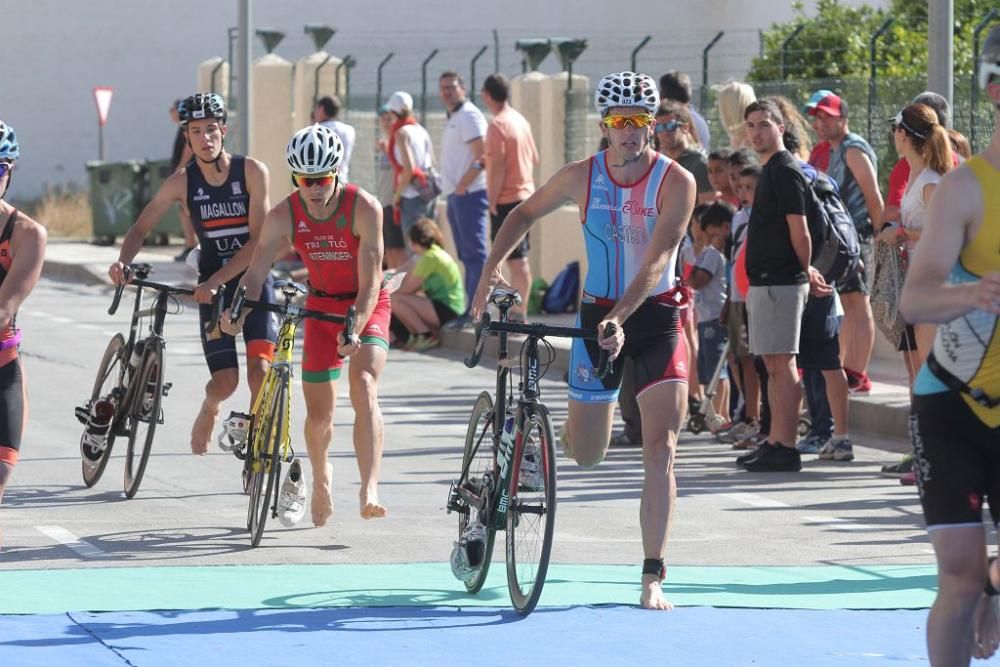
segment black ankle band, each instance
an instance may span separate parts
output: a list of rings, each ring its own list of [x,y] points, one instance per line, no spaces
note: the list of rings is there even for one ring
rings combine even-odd
[[[1000,595],[1000,590],[997,590],[992,583],[991,572],[993,562],[998,558],[991,556],[988,560],[988,567],[987,578],[984,590],[985,595],[996,596]]]
[[[665,579],[665,564],[663,559],[644,559],[643,563],[642,574],[645,575],[650,574],[658,576],[661,581]]]

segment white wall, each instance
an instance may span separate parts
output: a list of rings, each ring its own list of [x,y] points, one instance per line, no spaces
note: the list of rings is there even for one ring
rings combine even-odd
[[[11,191],[13,198],[36,196],[47,183],[85,182],[84,162],[97,157],[96,113],[90,89],[97,84],[116,88],[106,138],[109,160],[168,157],[174,132],[166,113],[172,100],[195,92],[197,64],[212,56],[227,56],[227,28],[237,25],[237,0],[23,0],[3,2],[4,62],[0,72],[0,117],[16,128],[24,150]],[[449,67],[467,73],[471,58],[481,45],[490,46],[477,65],[479,79],[494,70],[493,28],[500,32],[500,70],[508,74],[520,73],[520,57],[512,45],[516,38],[557,36],[586,37],[591,45],[576,64],[574,72],[594,77],[627,67],[631,50],[648,33],[654,38],[640,54],[639,69],[657,73],[673,68],[684,69],[700,82],[700,51],[718,29],[728,33],[714,51],[712,78],[718,80],[741,75],[757,51],[757,28],[792,18],[791,1],[757,0],[623,0],[609,4],[606,0],[512,0],[466,5],[458,17],[453,0],[359,3],[289,0],[262,2],[253,3],[254,26],[284,30],[288,34],[276,52],[292,62],[315,50],[302,28],[306,24],[329,24],[339,30],[325,48],[336,56],[352,55],[359,61],[351,79],[352,95],[373,95],[377,62],[391,50],[396,54],[385,70],[384,95],[398,88],[419,91],[420,62],[434,47],[441,50],[428,68],[432,91],[438,72]],[[551,54],[541,69],[548,74],[561,69]],[[255,39],[255,57],[264,53]]]

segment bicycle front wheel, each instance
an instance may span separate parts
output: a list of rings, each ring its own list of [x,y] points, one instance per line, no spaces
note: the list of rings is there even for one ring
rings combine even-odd
[[[543,588],[552,546],[556,505],[556,456],[550,416],[544,405],[528,406],[524,422],[523,443],[518,460],[513,462],[514,473],[511,478],[510,495],[512,499],[507,517],[506,558],[509,591],[514,608],[520,615],[527,615],[535,608]],[[537,447],[541,474],[534,482],[541,481],[543,485],[529,487],[518,479],[525,448]]]
[[[156,428],[160,421],[163,386],[163,371],[164,349],[151,339],[147,339],[142,364],[134,382],[132,393],[133,398],[129,417],[129,438],[125,456],[124,487],[126,498],[132,499],[139,489],[149,458]]]
[[[271,400],[262,404],[261,417],[254,429],[254,439],[248,456],[251,456],[251,474],[247,525],[250,532],[252,547],[258,546],[262,537],[268,514],[271,510],[272,493],[276,497],[276,487],[280,469],[281,446],[286,426],[285,419],[288,412],[287,382],[279,376],[270,394]]]
[[[495,428],[492,396],[484,390],[477,398],[469,421],[464,450],[462,472],[457,485],[462,493],[481,499],[478,507],[463,501],[458,509],[458,534],[459,540],[471,521],[485,522],[486,537],[481,565],[475,577],[464,582],[468,592],[475,594],[479,592],[486,580],[490,565],[495,541],[496,529],[492,526],[491,511],[495,502],[494,489],[496,470],[493,449]]]
[[[89,410],[99,400],[103,399],[118,400],[114,395],[122,392],[116,392],[124,363],[123,352],[125,344],[124,337],[119,332],[110,339],[99,366],[88,405]],[[102,476],[109,460],[115,436],[115,428],[120,419],[117,411],[121,407],[116,405],[116,412],[107,436],[106,445],[99,459],[93,462],[82,461],[81,465],[83,481],[88,488],[94,486]],[[86,424],[84,428],[86,433]]]

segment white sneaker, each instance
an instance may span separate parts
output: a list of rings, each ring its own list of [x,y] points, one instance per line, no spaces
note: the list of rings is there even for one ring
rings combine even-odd
[[[542,467],[542,455],[539,447],[531,439],[525,442],[519,471],[518,484],[519,489],[529,491],[542,492],[545,488],[545,484],[544,475]]]
[[[454,576],[461,581],[468,582],[475,578],[478,574],[484,561],[486,537],[485,525],[477,521],[473,521],[468,524],[458,541],[454,542],[450,560],[451,569]]]
[[[306,488],[299,459],[295,458],[290,465],[285,479],[282,485],[278,499],[277,507],[278,517],[281,524],[286,527],[291,527],[298,523],[303,517],[305,512]]]
[[[250,419],[250,415],[240,412],[232,411],[229,416],[223,421],[221,430],[218,436],[217,440],[219,448],[225,452],[231,452],[235,449],[245,447],[248,438]]]

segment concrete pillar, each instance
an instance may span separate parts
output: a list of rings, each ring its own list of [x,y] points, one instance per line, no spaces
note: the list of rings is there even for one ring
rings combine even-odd
[[[214,57],[200,63],[197,69],[197,88],[190,93],[199,92],[215,92],[221,95],[229,107],[229,74],[230,68],[229,63],[220,57]]]
[[[314,105],[314,100],[324,96],[336,94],[343,100],[343,94],[346,88],[346,68],[342,68],[339,79],[336,75],[338,66],[343,62],[340,58],[330,56],[326,51],[320,51],[304,57],[297,61],[295,68],[293,93],[294,105],[293,119],[296,130],[311,124],[310,115]],[[319,69],[318,88],[316,73]]]
[[[251,99],[250,112],[254,119],[248,155],[266,164],[270,174],[270,199],[273,204],[289,194],[292,188],[285,159],[285,148],[294,131],[292,113],[292,63],[273,53],[259,58],[253,65],[254,86]]]
[[[928,0],[928,85],[929,89],[943,96],[951,103],[953,102],[954,52],[954,0]]]

